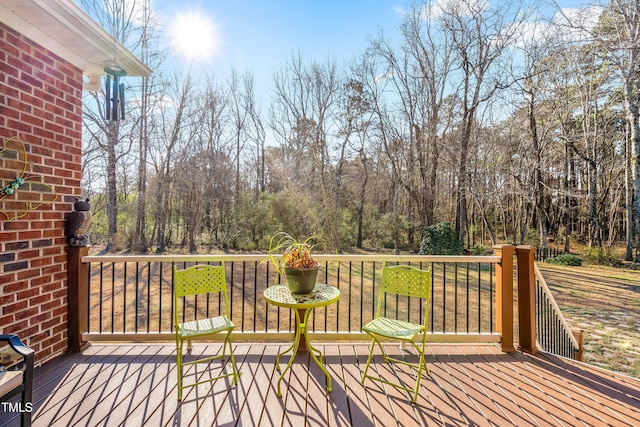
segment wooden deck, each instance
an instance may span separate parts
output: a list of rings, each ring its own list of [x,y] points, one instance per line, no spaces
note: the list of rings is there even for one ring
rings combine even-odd
[[[334,343],[317,346],[325,352],[327,367],[333,378],[333,392],[325,393],[325,377],[313,363],[309,366],[308,353],[300,354],[283,384],[283,398],[276,397],[277,373],[274,368],[275,354],[285,348],[284,344],[236,343],[236,359],[242,375],[239,384],[231,387],[225,379],[186,390],[183,402],[177,402],[174,346],[157,344],[94,344],[81,354],[67,354],[35,370],[33,426],[40,426],[290,426],[437,426],[484,425],[503,426],[640,426],[640,381],[544,354],[533,356],[521,353],[504,354],[494,345],[429,345],[428,365],[431,375],[424,378],[418,403],[412,406],[408,393],[368,380],[364,386],[359,381],[368,350],[366,343]],[[373,368],[386,377],[411,377],[404,368],[392,370],[379,362]],[[20,425],[16,414],[2,412],[0,407],[0,425]],[[221,347],[217,344],[194,346],[194,352],[215,353]],[[208,375],[210,371],[199,366],[198,375]],[[220,362],[213,362],[213,368],[220,369]],[[400,355],[400,347],[389,347]]]

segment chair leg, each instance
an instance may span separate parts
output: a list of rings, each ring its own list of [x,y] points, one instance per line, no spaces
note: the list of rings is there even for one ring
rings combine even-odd
[[[413,396],[413,403],[416,403],[420,385],[421,381],[423,367],[426,368],[426,364],[424,354],[422,353],[420,354],[419,363],[419,368],[418,370],[416,384]]]
[[[33,370],[32,372],[33,365],[27,361],[25,364],[26,365],[24,374],[24,388],[21,394],[23,410],[21,416],[21,427],[31,427],[32,423],[33,399]]]
[[[390,359],[387,352],[384,347],[382,343],[378,338],[377,336],[374,336],[374,340],[376,344],[379,348],[383,358],[383,360],[385,363],[389,363]]]
[[[26,396],[32,393],[25,390],[22,394],[22,399],[23,411],[21,415],[21,427],[31,427],[32,423],[31,421],[32,415],[32,408],[26,408],[26,404],[32,405],[32,398]],[[25,387],[29,387],[27,384]]]
[[[177,339],[176,348],[177,354],[176,352],[177,370],[177,383],[178,397],[178,401],[182,401],[182,372],[183,368],[182,363],[182,341],[179,339]]]
[[[226,344],[228,341],[230,358],[231,361],[233,373],[233,384],[237,384],[239,376],[240,375],[237,369],[231,341],[229,338],[231,334],[228,334],[226,339],[225,340],[225,344],[224,348],[225,348],[226,348]],[[223,353],[224,355],[224,350],[223,348]]]
[[[375,339],[372,339],[372,340],[368,357],[365,367],[361,382],[363,385],[365,380],[367,376],[367,374],[372,357],[375,344]]]
[[[229,335],[228,333],[223,344],[222,350],[222,354],[219,356],[221,360],[225,361],[224,360],[226,355],[226,350],[227,342],[229,342],[229,346],[231,347],[231,344],[229,339]]]
[[[423,369],[427,375],[430,375],[426,361],[425,353],[426,349],[426,337],[423,337],[422,346],[421,348],[416,345],[413,341],[411,342],[413,346],[419,354],[419,363],[416,384],[415,391],[414,389],[413,403],[417,402],[417,398],[421,381]]]

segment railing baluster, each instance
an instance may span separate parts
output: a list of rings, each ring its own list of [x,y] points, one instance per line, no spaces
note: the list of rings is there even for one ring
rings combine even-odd
[[[443,300],[442,305],[443,303],[442,318],[442,331],[446,333],[446,299],[447,301],[446,294],[446,285],[447,281],[446,279],[447,263],[443,263],[443,293],[442,291],[443,296]]]
[[[490,264],[489,267],[489,317],[490,324],[489,331],[491,333],[495,332],[494,323],[493,324],[494,314],[494,295],[493,280],[494,276],[493,271],[493,264]]]
[[[254,260],[254,278],[253,301],[253,317],[252,315],[253,320],[252,331],[255,332],[257,331],[256,327],[257,315],[257,295],[258,291],[257,287],[258,267],[258,262]]]
[[[127,275],[127,264],[125,261],[123,268],[122,284],[123,294],[123,300],[122,304],[123,314],[123,319],[122,332],[124,333],[128,332],[126,330],[127,321],[126,317],[127,311],[127,305],[126,307],[127,299],[127,283],[126,279]],[[135,317],[137,320],[138,314],[138,308],[136,303],[135,312]],[[115,264],[114,269],[115,271]]]
[[[537,267],[535,267],[535,312],[536,318],[535,323],[537,331],[537,340],[544,351],[570,358],[576,358],[575,349],[577,345],[574,337],[552,296]]]
[[[477,297],[478,303],[477,301],[478,307],[478,316],[477,320],[478,324],[478,332],[480,333],[482,330],[482,310],[480,309],[482,306],[482,300],[481,296],[482,288],[482,284],[480,275],[479,274],[478,281],[478,292]],[[490,300],[492,301],[492,296],[490,296]]]
[[[104,317],[103,308],[104,295],[103,288],[103,264],[101,261],[99,272],[99,293],[100,297],[99,302],[99,327],[98,329],[100,333],[104,332],[103,327],[103,315]],[[89,295],[92,293],[88,291]],[[91,304],[88,305],[91,307]]]
[[[431,263],[432,271],[432,281],[431,292],[430,303],[431,323],[431,327],[430,332],[434,333],[435,327],[435,273],[435,263]]]
[[[246,279],[246,262],[242,262],[242,290],[243,300],[246,293],[245,281]],[[243,302],[241,310],[241,331],[244,332],[245,330],[245,305]]]
[[[266,333],[268,330],[268,324],[269,326],[268,317],[268,306],[266,302],[267,301],[263,302],[263,303],[265,315],[265,327],[264,332]],[[269,262],[266,266],[266,283],[265,288],[268,287],[269,283],[269,276],[270,264]]]
[[[351,332],[351,309],[352,293],[351,291],[353,283],[352,280],[353,269],[353,265],[351,261],[350,260],[349,264],[348,293],[348,309],[347,330]],[[340,330],[340,328],[337,329]]]
[[[458,309],[458,282],[459,278],[458,271],[458,264],[456,263],[454,267],[454,332],[457,333],[458,331],[458,315],[457,317]],[[467,265],[467,277],[469,273],[468,264]]]
[[[112,286],[111,303],[112,308],[111,317],[111,332],[114,333],[115,331],[115,276],[115,264],[111,262],[111,282]]]
[[[92,263],[98,263],[98,269],[88,270],[91,289],[89,304],[93,303],[90,314],[91,333],[112,333],[165,334],[173,332],[175,311],[171,279],[165,276],[176,264],[186,268],[192,265],[226,262],[231,301],[230,314],[236,326],[236,333],[268,333],[274,331],[294,332],[294,313],[289,312],[288,318],[283,318],[285,312],[266,304],[261,294],[273,274],[269,263],[264,268],[255,257],[229,256],[196,256],[191,259],[185,256],[107,257],[88,257]],[[456,260],[425,260],[419,256],[400,256],[397,262],[391,254],[386,259],[389,264],[408,264],[424,268],[430,265],[434,272],[432,276],[432,298],[428,305],[416,304],[414,298],[403,297],[389,298],[382,315],[395,313],[410,322],[422,322],[425,316],[431,316],[429,328],[431,333],[493,333],[493,265],[498,257],[492,257],[486,262],[475,259],[470,263],[467,256]],[[342,297],[337,304],[314,311],[310,319],[309,331],[325,333],[344,332],[360,333],[362,327],[376,312],[381,267],[385,257],[339,256],[337,260],[325,258],[321,260],[325,265],[324,282],[340,288]],[[191,299],[178,315],[184,321],[196,318],[195,309],[200,314],[211,317],[222,311],[220,299],[201,298],[196,300]],[[473,311],[478,313],[478,328],[472,326]],[[106,287],[110,267],[111,291]],[[472,295],[477,282],[477,299]],[[477,281],[473,280],[472,274],[477,274]],[[283,279],[276,274],[276,282]],[[483,270],[487,264],[489,273]],[[135,272],[130,271],[135,263]],[[343,268],[347,261],[348,269]]]
[[[150,333],[151,329],[151,276],[150,265],[147,261],[146,271],[147,269],[147,301],[148,299],[147,306],[147,333]],[[161,310],[159,310],[159,315],[161,312]]]
[[[134,330],[136,334],[138,332],[139,310],[140,303],[139,298],[138,286],[139,282],[139,270],[138,268],[139,264],[137,261],[135,264],[135,283],[133,284],[134,294],[135,309]],[[126,285],[127,277],[126,273],[123,279]],[[126,333],[126,326],[125,328],[124,327]],[[126,311],[126,305],[125,308]],[[148,323],[148,318],[147,321]]]
[[[363,323],[363,312],[364,302],[363,298],[364,292],[363,294],[364,284],[364,263],[362,260],[360,263],[360,298],[361,302],[360,307],[360,319],[359,326],[358,330],[361,330],[364,324]]]
[[[465,321],[466,325],[465,332],[469,334],[470,310],[470,280],[469,267],[469,263],[467,263],[467,268],[466,287],[465,298],[466,302],[465,315],[466,319]],[[481,275],[480,264],[479,262],[478,267],[478,280],[480,280]]]
[[[372,279],[371,290],[372,288],[371,297],[371,309],[372,317],[373,319],[376,315],[376,299],[378,296],[378,292],[377,294],[375,285],[376,281],[376,262],[373,262],[372,269],[373,273],[372,274]],[[370,320],[372,319],[367,319]]]
[[[338,302],[335,306],[336,310],[336,331],[340,330],[339,326],[340,312],[340,305],[339,300]],[[342,264],[338,263],[337,275],[336,280],[336,286],[340,291],[340,285],[341,277],[340,279],[341,267],[340,269],[341,265]],[[327,329],[326,326],[326,315],[325,317],[325,333]],[[341,294],[342,296],[342,291]]]
[[[231,262],[230,269],[231,267],[230,276],[231,283],[230,290],[229,301],[234,301],[233,295],[234,293],[234,288],[233,284],[235,283],[234,277],[235,279],[234,272],[234,262]],[[230,309],[229,307],[230,314],[229,314],[231,319],[233,319],[233,311],[235,304],[230,304]],[[220,313],[221,307],[221,302],[219,298],[218,303],[219,301],[219,306],[218,310]]]

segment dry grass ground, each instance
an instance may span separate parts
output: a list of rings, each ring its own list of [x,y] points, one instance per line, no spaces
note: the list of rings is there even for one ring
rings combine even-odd
[[[594,266],[569,267],[538,263],[540,268],[560,307],[572,328],[584,330],[585,362],[640,379],[640,271],[622,268]],[[94,266],[92,270],[92,281],[91,330],[116,331],[169,331],[171,322],[171,273],[168,265],[161,276],[155,266],[141,266],[139,278],[135,265],[123,270],[124,264],[117,264],[115,274],[107,264],[103,273]],[[488,300],[485,296],[487,279],[479,288],[477,284],[478,270],[473,268],[468,273],[449,270],[445,274],[439,266],[435,270],[434,305],[431,311],[434,329],[438,331],[468,331],[487,330],[487,316],[478,316],[478,299],[483,307]],[[344,294],[339,304],[318,313],[314,323],[319,328],[359,331],[363,322],[370,318],[373,308],[371,284],[374,280],[367,274],[361,275],[357,265],[351,274],[342,273],[340,289]],[[233,321],[244,329],[261,331],[277,327],[277,319],[281,328],[289,329],[291,321],[287,315],[278,315],[277,308],[266,305],[262,298],[264,285],[273,281],[261,279],[255,288],[253,273],[239,270],[239,265],[233,275],[236,284],[230,297],[234,304],[244,300],[246,306],[233,307]],[[455,324],[451,317],[457,310],[460,322]],[[345,280],[354,276],[356,282],[350,286]],[[338,318],[342,323],[350,321],[350,326],[337,326]],[[336,278],[331,278],[327,282],[337,286]],[[443,316],[445,304],[451,316]],[[113,285],[114,280],[127,283]],[[482,271],[485,276],[493,273]],[[470,304],[466,310],[467,300]]]
[[[92,264],[90,278],[90,332],[166,332],[171,330],[173,310],[171,273],[172,263],[131,262]],[[428,311],[430,328],[435,332],[490,332],[495,329],[495,306],[491,305],[491,294],[495,292],[494,269],[488,264],[457,265],[436,263],[433,267],[433,298],[428,308],[415,302],[408,304],[405,298],[387,300],[387,310],[404,319],[420,323],[424,312]],[[363,325],[373,317],[383,263],[344,262],[338,271],[335,265],[323,267],[319,281],[338,287],[341,293],[340,301],[323,310],[315,310],[311,319],[314,331],[340,331],[360,332]],[[290,329],[294,323],[289,312],[267,304],[262,295],[267,284],[275,283],[275,275],[272,270],[268,278],[265,266],[252,263],[226,263],[227,279],[232,285],[229,289],[232,321],[240,331],[258,332]],[[196,304],[202,317],[216,314],[220,308],[217,298],[201,299]],[[194,302],[189,301],[187,312],[193,313]],[[178,269],[187,267],[179,262]]]
[[[640,271],[620,268],[593,266],[570,267],[539,263],[539,267],[565,317],[572,328],[584,330],[585,351],[584,361],[591,364],[635,377],[640,379]]]

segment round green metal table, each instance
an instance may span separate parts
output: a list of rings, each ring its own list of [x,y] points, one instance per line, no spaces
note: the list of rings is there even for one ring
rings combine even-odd
[[[320,283],[316,283],[314,290],[310,293],[306,294],[292,294],[287,285],[277,285],[269,287],[264,291],[264,298],[270,304],[281,307],[293,309],[296,317],[296,328],[294,340],[291,346],[276,356],[276,370],[280,372],[280,366],[279,361],[281,356],[292,350],[292,353],[285,369],[282,371],[277,384],[277,396],[281,398],[281,382],[285,374],[291,367],[299,348],[301,340],[305,344],[313,360],[325,375],[327,379],[327,393],[332,391],[330,375],[322,363],[322,354],[320,350],[312,346],[308,336],[308,321],[310,313],[317,307],[327,306],[338,301],[340,297],[340,291],[335,287]]]

